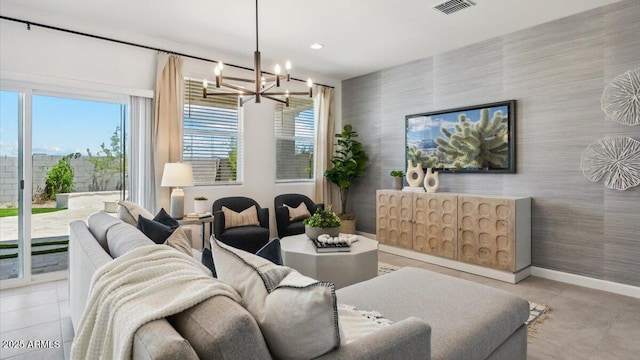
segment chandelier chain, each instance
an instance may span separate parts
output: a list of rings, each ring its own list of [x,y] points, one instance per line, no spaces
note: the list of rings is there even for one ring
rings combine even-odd
[[[259,51],[258,31],[258,0],[256,0],[256,24],[255,28],[256,36],[256,51]]]

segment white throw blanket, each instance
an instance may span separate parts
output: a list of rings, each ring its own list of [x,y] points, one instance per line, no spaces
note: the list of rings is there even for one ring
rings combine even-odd
[[[236,301],[241,299],[237,292],[228,285],[212,278],[208,269],[190,257],[166,246],[150,245],[137,248],[113,260],[97,270],[91,281],[91,289],[88,302],[75,336],[71,351],[71,359],[131,359],[134,332],[140,327],[148,322],[178,313],[216,295],[226,296]]]
[[[347,344],[359,338],[367,335],[381,328],[392,325],[392,321],[383,317],[383,315],[376,311],[370,310],[372,311],[358,310],[353,305],[339,304],[337,306],[339,317],[339,321],[341,328],[341,332],[343,336],[343,340],[342,345]]]

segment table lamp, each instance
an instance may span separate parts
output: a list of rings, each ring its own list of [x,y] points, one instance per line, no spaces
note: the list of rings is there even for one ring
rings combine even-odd
[[[182,219],[184,215],[184,193],[181,187],[194,185],[192,168],[190,164],[182,163],[165,163],[161,184],[162,187],[174,187],[171,194],[170,216],[176,219]]]

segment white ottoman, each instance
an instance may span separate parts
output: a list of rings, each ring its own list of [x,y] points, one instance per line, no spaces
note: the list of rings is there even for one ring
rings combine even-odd
[[[378,266],[378,242],[374,240],[358,235],[358,241],[352,243],[350,252],[317,253],[312,241],[304,234],[281,238],[282,257],[284,265],[295,269],[304,275],[322,281],[335,283],[336,288],[341,288],[352,284],[370,279],[377,276]]]

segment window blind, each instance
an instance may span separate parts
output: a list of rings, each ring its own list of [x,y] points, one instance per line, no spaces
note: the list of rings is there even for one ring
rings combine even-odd
[[[276,181],[308,180],[312,180],[314,176],[314,166],[315,132],[313,99],[295,98],[291,98],[289,109],[283,104],[276,104],[275,121],[276,151]]]
[[[202,98],[202,82],[197,80],[185,79],[185,91],[183,137],[183,162],[192,164],[195,185],[208,185],[216,183],[234,183],[241,182],[241,159],[242,139],[241,114],[235,97],[231,96]]]

